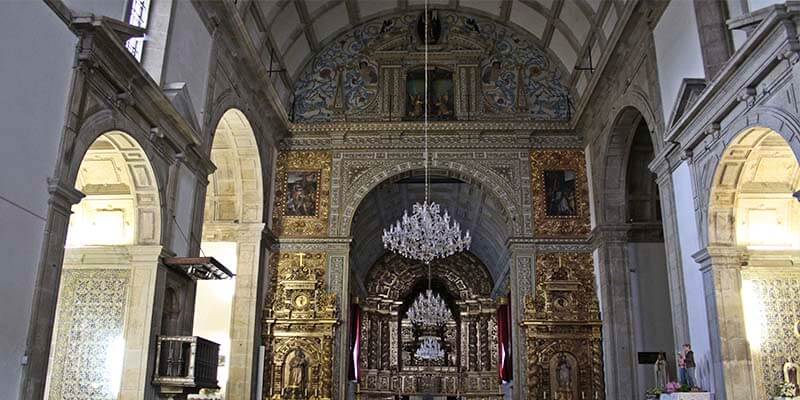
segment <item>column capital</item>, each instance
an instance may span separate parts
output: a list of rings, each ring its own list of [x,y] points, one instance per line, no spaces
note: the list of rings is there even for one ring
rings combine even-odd
[[[628,240],[628,234],[630,227],[626,224],[603,224],[595,227],[590,234],[590,241],[594,249],[604,245],[615,244],[625,244]]]
[[[713,269],[741,269],[742,266],[744,253],[741,248],[729,246],[709,246],[698,251],[691,255],[694,260],[700,265],[700,271],[705,272]]]
[[[49,194],[51,195],[49,203],[58,208],[63,210],[70,211],[72,206],[79,203],[86,195],[73,187],[65,185],[59,180],[52,178],[48,178],[47,181]]]

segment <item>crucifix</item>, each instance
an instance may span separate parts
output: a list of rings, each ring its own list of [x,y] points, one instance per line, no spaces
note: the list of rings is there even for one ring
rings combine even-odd
[[[303,253],[295,253],[295,255],[299,257],[299,266],[302,267],[303,267],[303,257],[307,254]]]

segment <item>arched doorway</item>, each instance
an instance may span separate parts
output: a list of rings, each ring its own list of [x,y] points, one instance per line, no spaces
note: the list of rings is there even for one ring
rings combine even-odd
[[[263,221],[263,187],[261,161],[255,135],[251,125],[244,113],[237,109],[229,109],[221,117],[215,131],[211,147],[211,158],[217,169],[209,178],[204,213],[203,238],[201,247],[204,254],[218,259],[236,275],[231,281],[198,281],[194,327],[194,334],[208,338],[220,344],[221,363],[218,371],[218,381],[224,398],[247,398],[251,397],[256,347],[255,340],[257,316],[260,250]]]
[[[628,241],[627,246],[628,266],[631,276],[631,292],[636,350],[638,354],[651,353],[664,353],[668,363],[674,370],[679,343],[675,343],[673,323],[671,316],[670,289],[668,277],[661,208],[658,186],[655,176],[648,167],[654,156],[654,150],[649,129],[643,118],[638,119],[629,148],[625,179],[625,216],[628,229]],[[643,393],[656,386],[651,360],[644,360],[637,355],[638,367],[638,392]]]
[[[507,246],[510,230],[511,219],[499,199],[466,173],[435,167],[430,172],[430,200],[439,204],[473,237],[470,250],[431,263],[431,288],[446,301],[453,317],[441,331],[435,332],[445,350],[442,360],[430,362],[417,359],[414,352],[420,345],[421,331],[409,322],[406,312],[418,295],[427,289],[428,277],[425,265],[385,251],[381,239],[382,230],[400,218],[414,203],[423,201],[425,196],[424,173],[419,170],[410,170],[391,176],[372,188],[362,199],[354,213],[350,230],[353,238],[350,252],[351,294],[355,309],[359,310],[358,324],[352,328],[351,337],[360,344],[351,360],[351,371],[359,370],[358,382],[351,390],[367,398],[400,393],[409,396],[437,393],[441,395],[467,393],[477,396],[492,397],[502,396],[503,387],[498,381],[498,330],[510,328],[498,325],[496,297],[508,295],[507,270],[511,255]]]
[[[715,172],[710,193],[708,213],[708,265],[703,272],[714,274],[715,287],[706,286],[706,296],[713,292],[715,311],[712,324],[720,336],[720,358],[711,367],[724,372],[725,391],[750,392],[754,399],[772,395],[771,390],[783,381],[784,365],[800,360],[800,341],[797,318],[800,302],[795,295],[800,288],[800,271],[796,266],[800,256],[800,206],[797,195],[800,184],[800,167],[795,153],[781,134],[768,128],[754,127],[740,133],[732,139],[722,154]],[[735,351],[746,346],[750,352]]]
[[[601,303],[603,308],[604,356],[606,360],[609,397],[637,398],[656,385],[652,367],[657,353],[665,353],[672,379],[677,379],[676,353],[680,349],[675,337],[682,337],[682,277],[679,272],[679,260],[669,260],[666,239],[676,242],[678,238],[665,238],[662,217],[662,199],[657,178],[649,167],[660,144],[645,116],[635,107],[627,106],[620,111],[611,127],[601,161],[601,178],[595,190],[598,199],[595,209],[597,224],[594,233],[597,245],[596,261],[599,265]]]
[[[159,192],[155,175],[145,152],[131,136],[120,131],[111,131],[99,136],[87,150],[79,167],[75,187],[86,196],[73,207],[68,230],[51,349],[51,360],[47,382],[48,399],[58,399],[68,396],[143,398],[149,382],[147,375],[151,328],[155,299],[161,233]]]

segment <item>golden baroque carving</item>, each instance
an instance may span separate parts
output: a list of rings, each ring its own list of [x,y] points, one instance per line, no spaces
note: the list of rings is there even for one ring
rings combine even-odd
[[[526,318],[530,320],[571,321],[599,321],[599,305],[595,288],[594,269],[591,253],[577,252],[556,253],[540,253],[536,259],[536,286],[535,295],[527,295],[525,301]]]
[[[283,151],[278,155],[275,192],[275,207],[273,215],[273,230],[276,236],[283,237],[321,237],[327,235],[330,195],[331,167],[331,153],[326,151]],[[307,196],[311,206],[297,212],[288,212],[289,200],[295,190],[288,178],[305,175],[312,179],[316,179],[316,186],[311,185],[303,190],[303,196]]]
[[[550,150],[532,150],[530,155],[531,165],[533,218],[534,222],[534,233],[537,238],[587,237],[590,232],[590,227],[588,197],[588,186],[585,168],[585,159],[583,151],[578,149],[562,149]],[[565,191],[552,187],[547,188],[546,177],[553,179],[559,170],[574,174],[574,190],[571,198],[567,196],[563,203],[564,207],[559,210],[556,204]]]
[[[593,260],[590,252],[551,252],[538,254],[536,258],[536,294],[525,296],[525,319],[522,323],[526,332],[526,350],[528,398],[533,399],[581,398],[592,399],[604,399],[604,390],[602,360],[601,322],[599,318],[599,307],[595,286]]]
[[[282,253],[271,256],[271,265],[276,265],[273,275],[271,298],[267,298],[264,323],[264,339],[267,360],[272,360],[265,368],[264,374],[265,390],[264,397],[272,400],[291,399],[328,400],[333,397],[333,344],[335,329],[338,324],[336,294],[328,292],[323,288],[327,267],[327,255],[323,253]]]

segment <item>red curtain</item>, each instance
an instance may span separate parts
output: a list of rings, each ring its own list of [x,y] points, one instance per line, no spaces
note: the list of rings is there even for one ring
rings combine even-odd
[[[359,366],[358,362],[360,353],[361,323],[361,312],[358,304],[351,304],[351,320],[351,351],[352,355],[350,373],[350,380],[359,381]]]
[[[512,377],[511,331],[511,310],[509,301],[506,301],[505,304],[501,304],[497,310],[498,338],[498,373],[500,382],[511,381]],[[507,296],[506,300],[511,300]]]

